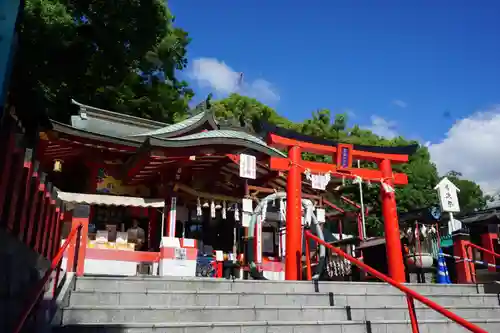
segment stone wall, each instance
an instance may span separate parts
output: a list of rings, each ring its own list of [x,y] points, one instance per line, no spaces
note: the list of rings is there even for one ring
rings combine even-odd
[[[18,318],[37,281],[41,278],[50,266],[49,260],[44,258],[11,235],[7,233],[4,229],[0,229],[0,332],[10,332],[11,327]]]

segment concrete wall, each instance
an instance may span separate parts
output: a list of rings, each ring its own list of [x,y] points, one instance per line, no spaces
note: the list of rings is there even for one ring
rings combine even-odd
[[[36,283],[44,274],[50,266],[50,262],[29,248],[4,230],[0,228],[0,332],[10,332],[9,328],[18,318],[25,302]]]

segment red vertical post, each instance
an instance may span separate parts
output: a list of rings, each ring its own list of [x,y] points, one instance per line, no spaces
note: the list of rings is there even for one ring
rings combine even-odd
[[[300,166],[301,160],[301,148],[298,146],[289,147],[288,156],[290,163],[287,179],[287,194],[286,217],[286,245],[285,268],[285,280],[298,280],[299,272],[302,255],[302,237],[301,212],[302,208],[301,201],[301,187],[302,183]]]
[[[58,207],[55,205],[57,205],[57,201],[52,199],[51,202],[51,208],[52,206],[49,224],[48,235],[49,233],[48,240],[46,251],[44,254],[47,258],[52,259],[50,258],[51,254],[51,251],[53,247],[53,242],[55,238],[56,219]]]
[[[45,199],[47,207],[45,209],[45,219],[42,238],[43,236],[42,247],[40,253],[42,256],[45,255],[45,251],[47,248],[47,244],[49,241],[50,231],[50,227],[51,227],[50,223],[52,220],[52,212],[53,214],[55,208],[54,205],[55,203],[53,199],[52,201],[52,185],[50,182],[48,187],[49,189],[45,195]]]
[[[85,254],[87,250],[87,242],[89,230],[89,225],[90,207],[87,205],[77,205],[73,210],[73,216],[71,222],[71,228],[72,230],[76,227],[81,224],[82,225],[81,236],[79,240],[72,239],[68,247],[68,260],[66,268],[67,272],[73,272],[75,265],[75,259],[79,259],[76,265],[76,275],[81,277],[84,273],[85,267]],[[75,256],[77,248],[79,253]],[[77,246],[77,242],[81,243]]]
[[[473,260],[473,253],[472,248],[467,244],[470,244],[470,236],[466,234],[453,234],[453,249],[454,255],[463,259],[456,260],[456,265],[457,283],[473,283],[475,279],[475,264],[470,262],[469,260]]]
[[[36,237],[35,248],[36,252],[40,253],[42,246],[43,237],[45,222],[45,217],[48,212],[49,206],[47,202],[47,193],[49,193],[47,187],[49,187],[48,184],[44,184],[44,189],[40,198],[40,206],[39,213],[37,217],[36,224],[37,225],[35,237]]]
[[[493,252],[495,252],[495,248],[494,245],[496,241],[497,243],[498,238],[498,234],[493,232],[486,232],[488,233],[483,233],[481,236],[481,246],[484,248]],[[496,265],[496,258],[495,256],[491,254],[486,252],[482,252],[483,256],[483,261],[489,264]],[[491,266],[488,266],[488,271],[495,272],[496,272],[496,268]]]
[[[398,282],[404,283],[406,279],[405,274],[399,227],[396,203],[394,192],[386,192],[381,185],[382,210],[384,221],[384,225],[386,244],[386,251],[389,276]],[[382,173],[383,179],[387,185],[394,187],[392,169],[390,160],[385,159],[380,162],[379,167]]]
[[[58,249],[61,243],[60,237],[61,229],[61,216],[62,216],[60,207],[56,207],[55,212],[54,235],[51,247],[49,247],[48,255],[49,259],[52,259],[55,254],[57,253],[57,249]]]
[[[31,205],[29,213],[28,226],[28,230],[26,239],[26,243],[29,247],[30,245],[34,234],[36,240],[36,232],[38,224],[35,221],[36,213],[39,206],[39,200],[44,197],[45,183],[44,185],[45,173],[38,173],[36,170],[33,175],[35,179],[35,191],[33,199]]]
[[[20,220],[19,235],[20,240],[22,241],[24,240],[27,218],[30,207],[30,203],[29,202],[31,193],[32,185],[32,173],[34,170],[32,166],[32,149],[26,149],[26,151],[23,168],[26,172],[24,182],[25,180],[25,188],[23,200],[23,203]]]

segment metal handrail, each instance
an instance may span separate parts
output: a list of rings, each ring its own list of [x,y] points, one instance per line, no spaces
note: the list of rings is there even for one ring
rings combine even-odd
[[[76,267],[78,259],[78,252],[81,235],[82,224],[74,227],[69,234],[66,240],[52,260],[51,265],[41,280],[36,285],[33,289],[32,296],[28,300],[15,326],[13,333],[20,333],[22,330],[27,320],[32,313],[35,307],[43,293],[46,285],[55,269],[57,269],[56,275],[54,283],[53,297],[55,297],[59,276],[60,266],[65,252],[71,241],[75,236],[77,241],[75,249],[74,272]]]
[[[331,245],[314,235],[307,229],[305,233],[306,238],[312,239],[318,243],[323,245],[339,255],[343,257],[361,269],[371,274],[381,280],[388,283],[406,294],[408,302],[409,311],[413,333],[419,332],[417,319],[413,303],[413,299],[417,300],[451,320],[472,332],[477,333],[488,333],[487,331],[476,325],[462,318],[413,290],[382,273],[378,271],[346,253],[340,249]],[[310,263],[310,252],[308,251],[309,243],[310,242],[306,241],[306,253],[307,277],[310,281],[312,275]]]

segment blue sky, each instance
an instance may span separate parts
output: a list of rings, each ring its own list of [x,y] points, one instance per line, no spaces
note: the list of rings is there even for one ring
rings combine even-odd
[[[218,1],[172,0],[169,5],[176,18],[176,24],[188,31],[193,40],[189,48],[190,69],[185,74],[201,97],[211,91],[217,91],[221,97],[235,87],[220,81],[231,77],[228,71],[243,72],[245,76],[246,91],[270,104],[281,114],[294,120],[303,120],[315,109],[328,108],[334,112],[348,110],[354,115],[350,121],[389,135],[397,134],[435,144],[443,144],[449,140],[455,127],[468,120],[477,121],[478,115],[497,113],[500,100],[500,1],[490,0],[479,1],[451,0],[429,1],[425,0],[303,1],[290,0]]]

